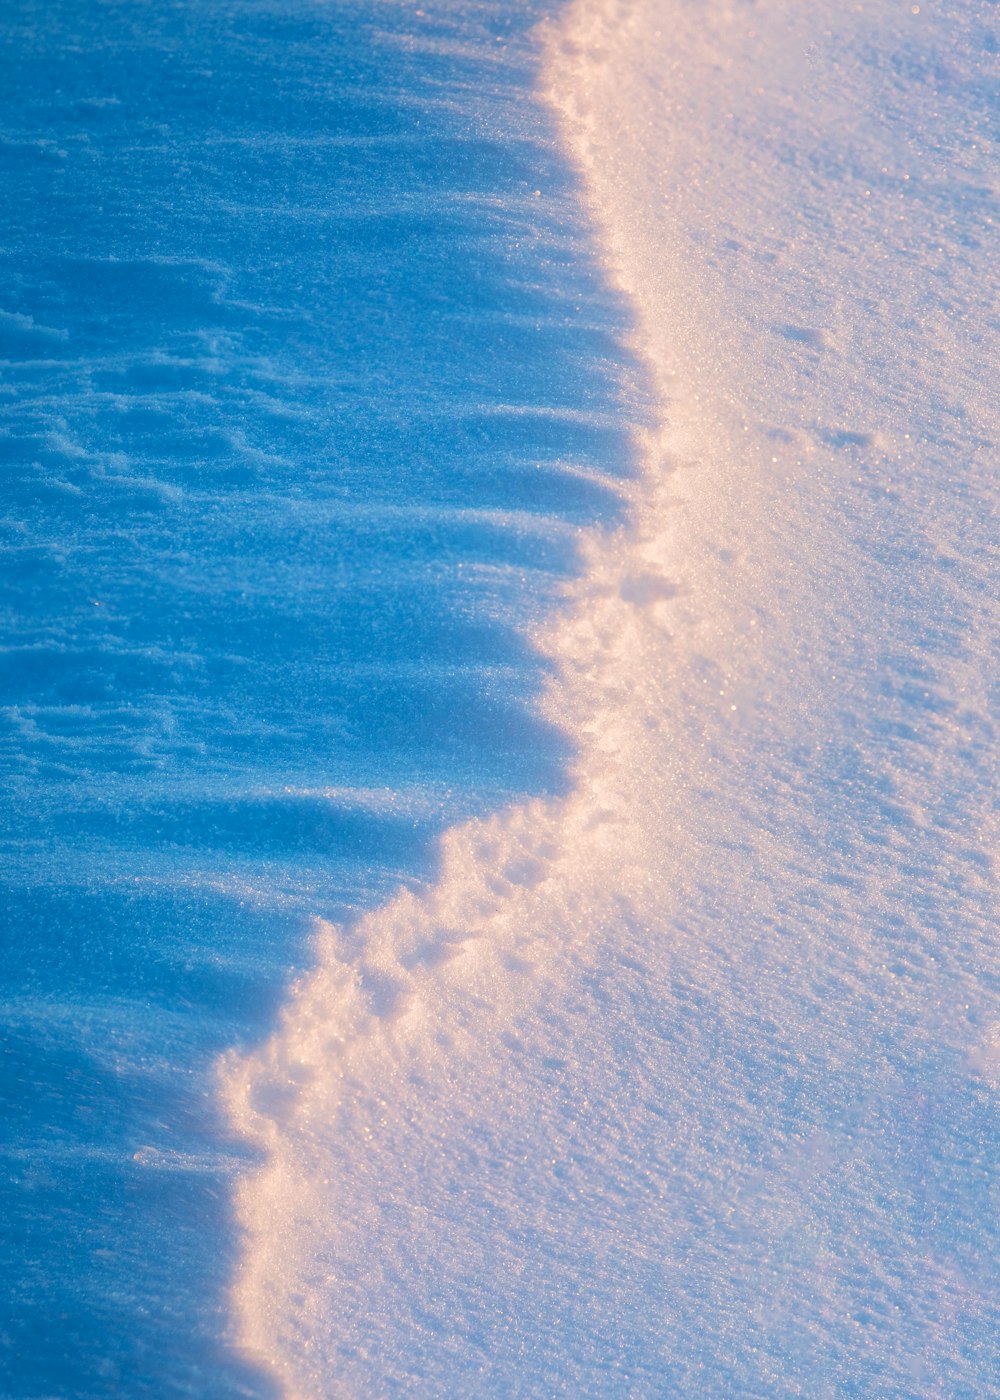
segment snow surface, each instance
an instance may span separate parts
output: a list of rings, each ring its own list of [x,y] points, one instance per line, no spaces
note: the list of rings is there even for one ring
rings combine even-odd
[[[997,946],[997,14],[987,1],[792,5],[760,0],[445,0],[6,0],[0,112],[0,397],[3,957],[0,1393],[6,1396],[764,1396],[981,1397],[997,1393],[1000,1016]]]
[[[577,742],[572,791],[462,825],[445,836],[440,877],[356,921],[318,926],[315,970],[299,982],[268,1045],[223,1067],[231,1115],[265,1155],[238,1193],[246,1250],[234,1297],[240,1339],[293,1396],[984,1396],[997,1393],[1000,1359],[997,1090],[1000,1085],[997,910],[997,49],[996,7],[972,0],[947,5],[579,0],[543,32],[546,92],[582,176],[613,280],[630,302],[662,426],[637,431],[629,524],[589,538],[586,572],[536,643],[555,665],[543,712]]]
[[[253,1154],[227,1130],[214,1067],[225,1049],[266,1039],[290,977],[307,962],[312,917],[345,920],[434,872],[441,829],[526,794],[565,792],[572,738],[534,712],[546,665],[522,634],[577,569],[581,528],[614,515],[629,459],[619,384],[634,373],[620,347],[624,308],[599,271],[552,118],[530,95],[537,68],[533,5],[453,5],[434,19],[386,0],[5,0],[0,6],[0,558],[4,600],[0,615],[0,884],[3,1148],[0,1154],[0,1394],[16,1398],[273,1395],[272,1381],[228,1346],[230,1282],[237,1263],[230,1190]]]

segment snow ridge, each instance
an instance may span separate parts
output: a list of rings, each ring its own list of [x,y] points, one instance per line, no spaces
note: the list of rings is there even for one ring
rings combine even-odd
[[[290,1395],[983,1395],[1000,1365],[995,1197],[1000,1008],[996,975],[996,872],[997,398],[982,369],[996,357],[996,328],[980,296],[994,266],[996,168],[979,69],[992,17],[971,0],[945,18],[887,4],[850,11],[825,2],[789,19],[785,6],[579,0],[545,33],[547,88],[600,225],[611,272],[636,307],[637,341],[658,387],[663,426],[637,432],[628,526],[593,536],[559,622],[534,640],[556,667],[543,709],[578,742],[571,795],[463,825],[444,838],[440,878],[346,927],[318,926],[315,970],[296,986],[274,1038],[257,1054],[226,1064],[225,1089],[235,1122],[264,1150],[264,1164],[239,1196],[247,1252],[234,1299],[242,1343],[277,1372]]]

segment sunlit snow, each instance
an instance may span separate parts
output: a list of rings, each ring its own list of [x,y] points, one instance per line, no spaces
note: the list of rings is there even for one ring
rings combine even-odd
[[[6,550],[7,976],[11,1310],[2,1332],[5,1395],[988,1397],[1000,1376],[998,837],[998,24],[992,3],[576,0],[560,5],[245,0],[165,6],[17,0],[4,24],[16,59],[0,139],[13,168],[0,267]]]

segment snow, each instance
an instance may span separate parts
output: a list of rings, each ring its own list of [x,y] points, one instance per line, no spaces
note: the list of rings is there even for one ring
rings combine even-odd
[[[577,215],[572,181],[543,110],[525,99],[533,80],[532,11],[475,5],[428,21],[404,6],[281,0],[111,0],[14,0],[0,7],[4,81],[0,86],[0,455],[2,870],[3,1109],[0,1394],[18,1396],[269,1395],[271,1381],[229,1344],[229,1290],[238,1259],[231,1187],[254,1159],[225,1123],[213,1068],[223,1051],[266,1038],[289,980],[306,963],[311,918],[348,919],[433,872],[442,828],[519,796],[563,790],[570,739],[533,712],[544,670],[519,628],[551,607],[561,581],[576,570],[578,532],[615,509],[627,435],[618,412],[620,305],[607,292]]]
[[[151,4],[16,0],[0,17],[12,53],[0,113],[3,525],[4,1005],[6,1303],[0,1335],[0,1391],[19,1396],[985,1396],[1000,1375],[997,1208],[1000,999],[997,946],[997,21],[987,1],[786,5],[773,0],[573,0],[567,5],[261,0]]]
[[[346,926],[318,926],[315,971],[300,981],[269,1044],[224,1070],[232,1111],[266,1156],[238,1195],[247,1248],[235,1298],[241,1338],[294,1395],[987,1395],[998,1373],[996,984],[997,399],[989,370],[996,356],[995,20],[987,6],[732,5],[581,0],[545,30],[545,89],[582,176],[612,278],[635,310],[634,345],[654,386],[660,426],[637,429],[629,524],[590,537],[585,575],[567,590],[564,615],[535,639],[556,664],[543,709],[578,740],[571,793],[460,826],[446,835],[439,879]]]

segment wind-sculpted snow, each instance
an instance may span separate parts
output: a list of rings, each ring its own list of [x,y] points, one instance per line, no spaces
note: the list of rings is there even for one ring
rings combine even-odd
[[[573,739],[534,712],[545,669],[523,634],[577,568],[580,529],[618,509],[617,480],[630,469],[620,387],[636,376],[619,351],[622,304],[604,288],[551,120],[530,96],[537,64],[531,5],[455,5],[431,17],[406,5],[295,0],[10,0],[1,7],[0,205],[0,553],[5,591],[0,635],[3,900],[4,1303],[0,1308],[0,1393],[16,1397],[271,1394],[270,1380],[223,1345],[237,1249],[230,1206],[233,1181],[254,1159],[223,1123],[213,1067],[223,1050],[267,1037],[287,982],[307,959],[311,918],[351,918],[436,869],[435,839],[445,827],[523,795],[563,791]]]
[[[704,4],[579,0],[545,34],[547,92],[583,178],[612,276],[637,313],[635,344],[657,386],[662,426],[635,432],[642,474],[629,488],[629,523],[593,534],[559,620],[533,634],[553,665],[542,714],[576,740],[571,789],[452,829],[444,839],[439,877],[359,919],[318,924],[315,969],[298,982],[269,1043],[223,1068],[233,1119],[260,1147],[264,1165],[239,1188],[246,1251],[234,1298],[241,1338],[294,1396],[986,1396],[1000,1375],[996,1216],[1000,1026],[997,969],[997,520],[995,18],[992,6]]]

